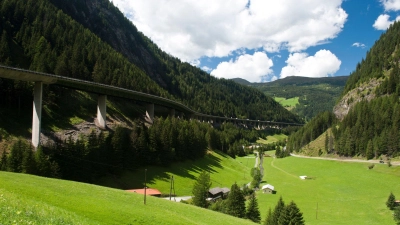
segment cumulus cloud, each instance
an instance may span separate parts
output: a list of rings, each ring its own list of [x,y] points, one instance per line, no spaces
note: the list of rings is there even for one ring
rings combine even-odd
[[[340,69],[341,62],[335,55],[328,50],[320,50],[313,56],[309,56],[305,53],[298,53],[290,54],[287,61],[286,60],[287,65],[281,71],[280,78],[284,78],[290,76],[316,77],[326,77],[332,75]]]
[[[351,45],[354,47],[364,48],[367,46],[365,44],[357,42],[356,42]]]
[[[396,11],[400,10],[400,0],[380,0],[384,7],[385,11]]]
[[[212,68],[205,66],[201,67],[202,70],[206,72],[208,72],[212,71]]]
[[[203,56],[212,57],[222,57],[227,56],[239,49],[263,49],[268,52],[277,52],[282,49],[288,49],[291,53],[304,50],[311,46],[315,46],[333,39],[340,33],[347,18],[347,14],[341,7],[342,0],[331,0],[327,1],[315,0],[282,0],[276,1],[254,0],[219,0],[207,1],[185,0],[134,0],[113,0],[114,4],[120,8],[145,35],[149,37],[163,50],[185,61],[190,62]]]
[[[247,80],[251,82],[259,82],[263,80],[267,76],[273,76],[273,72],[271,68],[273,64],[272,60],[268,57],[266,53],[262,52],[255,52],[253,55],[245,54],[238,57],[234,60],[231,60],[227,62],[221,62],[211,73],[211,75],[221,78],[231,79],[240,77]]]
[[[378,17],[373,25],[374,28],[378,30],[386,30],[392,24],[396,21],[398,21],[400,20],[400,16],[396,16],[398,17],[394,20],[392,21],[389,20],[390,16],[387,14],[383,14]]]

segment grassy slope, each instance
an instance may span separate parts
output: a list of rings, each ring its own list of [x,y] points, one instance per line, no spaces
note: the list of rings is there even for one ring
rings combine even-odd
[[[391,211],[387,209],[385,204],[391,190],[395,196],[400,197],[400,167],[391,167],[379,164],[369,171],[367,163],[355,163],[331,161],[290,157],[282,159],[274,159],[269,157],[264,160],[265,175],[263,180],[275,186],[277,194],[273,195],[263,194],[258,191],[258,201],[262,219],[264,219],[270,207],[273,209],[281,195],[286,203],[288,203],[293,200],[304,214],[303,216],[307,224],[394,224]],[[303,180],[299,179],[300,174],[315,177],[311,180]],[[318,214],[316,220],[316,211],[318,203]]]
[[[219,213],[184,204],[169,201],[152,197],[147,197],[147,204],[143,206],[143,195],[128,193],[123,191],[75,182],[51,179],[22,174],[0,172],[0,224],[218,224],[222,221],[226,224],[253,224],[248,221],[236,218]]]
[[[265,138],[266,139],[259,138],[261,139],[257,140],[257,143],[264,144],[268,144],[276,142],[287,139],[287,135],[281,134],[276,134],[272,136],[270,135]]]
[[[170,190],[170,179],[171,175],[174,176],[175,193],[179,196],[191,195],[192,188],[196,178],[197,178],[201,171],[205,170],[211,172],[212,187],[230,187],[235,181],[239,185],[245,184],[251,181],[250,170],[245,165],[253,166],[255,161],[251,158],[247,158],[246,165],[243,164],[220,152],[209,152],[204,158],[196,161],[188,161],[174,164],[169,167],[147,167],[147,186],[153,188],[160,190],[164,194],[169,194]],[[126,189],[143,188],[144,176],[144,170],[133,172],[125,172],[120,178],[116,178],[109,177],[102,180],[99,184],[106,186]]]
[[[281,105],[287,109],[290,110],[298,104],[299,104],[299,97],[290,98],[288,99],[281,97],[274,97],[275,102],[276,101]]]

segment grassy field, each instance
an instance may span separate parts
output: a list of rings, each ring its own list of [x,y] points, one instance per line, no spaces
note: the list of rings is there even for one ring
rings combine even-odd
[[[394,224],[391,211],[387,209],[385,203],[391,191],[399,200],[400,194],[400,167],[389,167],[386,165],[379,164],[369,171],[368,166],[371,164],[365,163],[354,163],[289,157],[282,159],[264,158],[265,175],[263,180],[268,183],[273,185],[278,192],[274,195],[264,194],[258,191],[257,195],[260,211],[264,220],[270,206],[273,209],[281,195],[287,204],[292,200],[296,203],[302,212],[307,224]],[[300,175],[306,175],[313,178],[305,180],[298,179]]]
[[[207,224],[220,224],[222,220],[224,224],[254,224],[248,221],[212,211],[181,203],[171,202],[166,200],[148,196],[146,205],[143,204],[143,195],[128,193],[124,191],[92,185],[68,181],[58,180],[39,177],[29,175],[4,172],[0,172],[0,224],[97,224]]]
[[[294,107],[298,104],[299,104],[299,97],[296,97],[288,99],[281,97],[274,97],[274,100],[278,102],[281,105],[286,108],[290,108],[290,109]]]
[[[271,135],[266,137],[265,139],[259,138],[261,139],[257,140],[257,143],[264,144],[268,144],[277,142],[283,140],[287,139],[287,135],[283,134],[276,134],[272,136]]]
[[[164,194],[169,194],[170,190],[170,179],[173,175],[176,195],[181,196],[191,195],[192,188],[196,178],[203,170],[210,172],[212,183],[212,187],[230,187],[235,181],[239,185],[245,184],[251,181],[250,168],[254,166],[255,160],[254,158],[245,158],[243,162],[240,162],[220,152],[209,152],[206,156],[200,160],[177,163],[169,167],[148,167],[146,176],[147,178],[147,186],[153,188],[160,190]],[[100,181],[100,185],[122,189],[126,189],[143,188],[144,184],[144,170],[139,170],[135,172],[126,172],[120,178],[108,177]]]

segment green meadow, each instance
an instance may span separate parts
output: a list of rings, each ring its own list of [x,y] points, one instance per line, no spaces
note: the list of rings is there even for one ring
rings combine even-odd
[[[281,195],[286,204],[293,200],[298,206],[303,213],[306,224],[394,224],[391,211],[387,209],[385,203],[391,191],[399,200],[400,196],[400,167],[389,167],[385,164],[378,164],[372,169],[368,169],[369,163],[356,163],[289,157],[281,159],[275,159],[267,156],[264,160],[265,175],[263,179],[264,183],[261,185],[268,183],[274,186],[277,194],[263,194],[261,191],[257,192],[258,202],[263,221],[264,220],[269,208],[274,208]],[[302,180],[298,177],[302,175],[309,176],[311,179]]]
[[[29,175],[0,172],[0,224],[218,224],[222,221],[226,224],[246,224],[250,222],[182,203],[178,203],[152,197],[147,197],[147,204],[143,205],[143,196],[116,189],[74,182],[38,177]],[[391,211],[386,208],[385,203],[391,191],[399,200],[400,194],[400,167],[389,167],[385,164],[376,164],[373,169],[368,169],[369,163],[357,163],[289,157],[280,159],[265,156],[264,161],[265,174],[262,185],[268,183],[275,187],[277,194],[264,194],[258,190],[257,195],[262,220],[264,220],[269,208],[273,208],[281,195],[286,203],[293,200],[299,207],[307,224],[394,224]],[[176,194],[180,196],[190,195],[194,180],[202,170],[210,171],[213,186],[228,187],[236,181],[239,185],[250,182],[250,170],[254,165],[254,157],[250,156],[233,159],[226,155],[216,152],[210,152],[204,159],[179,163],[167,168],[147,167],[147,179],[149,187],[156,188],[165,194],[169,193],[170,183],[170,175],[174,176]],[[117,183],[135,188],[142,188],[144,178],[144,171],[124,174]],[[312,179],[300,180],[300,175],[305,175]],[[102,181],[111,184],[113,180],[109,178]]]
[[[259,140],[257,140],[257,143],[264,144],[269,144],[277,142],[283,140],[287,139],[287,135],[283,134],[273,134],[275,135],[270,135],[265,138],[266,139],[259,138]]]
[[[288,99],[281,97],[274,97],[274,100],[284,107],[287,108],[292,108],[296,106],[298,103],[299,105],[299,97],[290,98]]]
[[[248,221],[190,205],[170,201],[153,197],[147,197],[145,206],[143,195],[127,192],[120,190],[75,182],[45,178],[30,175],[5,172],[0,172],[0,224],[86,224],[170,224],[220,224],[222,220],[224,224],[254,224]]]
[[[169,167],[158,167],[152,166],[147,168],[146,176],[147,186],[153,188],[160,190],[164,194],[170,194],[171,175],[174,177],[174,185],[176,195],[181,196],[191,195],[192,190],[195,180],[203,170],[210,172],[212,187],[230,187],[235,181],[239,185],[247,184],[251,181],[250,170],[255,162],[254,156],[247,156],[242,163],[220,152],[209,151],[204,158],[194,161],[189,160],[184,162],[174,164]],[[144,187],[144,169],[133,172],[125,172],[120,178],[111,177],[107,177],[101,180],[98,184],[105,186],[122,189],[135,189]]]

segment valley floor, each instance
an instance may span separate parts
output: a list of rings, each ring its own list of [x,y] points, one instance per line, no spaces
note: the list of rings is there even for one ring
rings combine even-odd
[[[363,163],[382,164],[387,164],[387,162],[381,163],[380,161],[382,160],[366,160],[350,158],[339,158],[321,157],[315,157],[300,155],[295,154],[291,153],[290,155],[294,157],[302,158],[306,158],[324,160],[331,160],[345,162],[354,162]],[[394,166],[400,166],[400,161],[391,161],[391,165]]]

